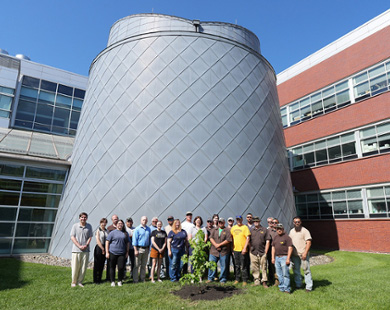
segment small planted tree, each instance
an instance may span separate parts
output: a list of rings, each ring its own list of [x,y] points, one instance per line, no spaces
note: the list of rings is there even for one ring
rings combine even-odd
[[[205,237],[204,232],[200,229],[196,234],[194,238],[189,241],[190,245],[192,249],[192,256],[183,255],[182,260],[183,264],[190,263],[194,273],[185,274],[179,281],[183,284],[194,283],[198,283],[202,281],[202,277],[207,269],[215,270],[217,267],[217,263],[208,260],[207,252],[206,251],[211,245],[210,241],[204,242]]]

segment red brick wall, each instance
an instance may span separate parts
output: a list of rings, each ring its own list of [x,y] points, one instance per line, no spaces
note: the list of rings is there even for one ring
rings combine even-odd
[[[361,70],[389,57],[390,45],[390,25],[372,35],[329,58],[288,80],[278,86],[278,92],[280,104],[282,106],[308,94],[353,74]]]
[[[389,240],[390,232],[390,219],[362,219],[358,220],[304,220],[303,224],[311,233],[313,240],[313,247],[321,249],[336,249],[350,251],[360,251],[375,252],[390,253],[390,244]]]
[[[390,92],[387,92],[380,95],[370,98],[335,111],[321,116],[294,126],[289,127],[284,130],[286,145],[288,147],[341,132],[386,119],[390,119]]]
[[[316,168],[308,169],[292,172],[291,177],[293,185],[298,191],[303,192],[321,189],[328,189],[363,185],[368,184],[382,183],[390,181],[390,177],[389,173],[390,169],[390,154],[381,155],[359,159],[341,163],[328,165]]]

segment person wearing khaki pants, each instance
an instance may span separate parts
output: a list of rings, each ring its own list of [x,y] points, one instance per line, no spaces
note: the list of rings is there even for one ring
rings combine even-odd
[[[70,235],[72,242],[73,242],[71,267],[72,271],[72,281],[71,286],[74,287],[77,285],[83,287],[82,283],[84,279],[87,266],[89,259],[89,245],[92,239],[93,235],[93,230],[91,225],[87,223],[88,216],[86,212],[82,212],[79,216],[80,222],[73,225]]]
[[[133,282],[137,284],[139,280],[138,275],[140,276],[140,281],[143,282],[145,281],[146,267],[146,263],[147,265],[150,244],[151,232],[150,228],[147,225],[148,218],[146,216],[142,216],[141,220],[141,224],[135,229],[133,234],[132,241],[134,247],[135,263],[136,267],[133,273]]]
[[[251,262],[252,272],[254,279],[254,286],[262,284],[267,289],[267,253],[269,250],[271,237],[268,232],[266,228],[261,226],[259,217],[255,216],[257,217],[253,217],[254,226],[251,230],[250,241],[250,256]],[[262,275],[260,280],[260,270]]]

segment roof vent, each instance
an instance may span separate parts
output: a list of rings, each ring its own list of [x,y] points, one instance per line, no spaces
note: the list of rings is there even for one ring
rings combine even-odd
[[[195,27],[195,31],[197,32],[201,32],[199,30],[201,29],[199,29],[200,27],[200,20],[193,20],[192,23]]]
[[[10,55],[9,54],[6,50],[0,48],[0,54]]]
[[[28,56],[21,54],[17,54],[15,57],[19,59],[27,60],[31,60]]]

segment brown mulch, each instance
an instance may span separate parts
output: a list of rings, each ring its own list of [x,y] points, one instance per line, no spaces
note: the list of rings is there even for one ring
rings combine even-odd
[[[187,285],[182,287],[182,288],[178,290],[173,292],[173,294],[185,299],[189,298],[193,301],[202,300],[216,300],[225,298],[233,296],[233,295],[242,293],[242,290],[233,286],[204,285]]]

